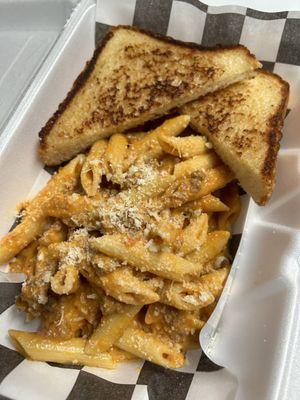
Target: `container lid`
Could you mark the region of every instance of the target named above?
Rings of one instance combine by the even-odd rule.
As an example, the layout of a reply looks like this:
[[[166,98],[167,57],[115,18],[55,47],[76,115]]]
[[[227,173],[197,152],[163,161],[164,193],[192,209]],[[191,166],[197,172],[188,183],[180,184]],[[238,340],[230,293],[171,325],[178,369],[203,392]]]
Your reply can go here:
[[[0,122],[0,135],[14,110],[31,82],[37,71],[47,56],[52,47],[62,31],[65,24],[79,0],[2,0],[1,4],[0,21]]]

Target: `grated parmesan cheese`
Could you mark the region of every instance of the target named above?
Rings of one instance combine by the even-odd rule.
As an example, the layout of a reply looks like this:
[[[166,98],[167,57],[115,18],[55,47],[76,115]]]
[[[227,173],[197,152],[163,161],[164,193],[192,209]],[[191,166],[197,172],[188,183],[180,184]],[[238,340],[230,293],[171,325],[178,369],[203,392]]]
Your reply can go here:
[[[49,283],[51,279],[52,274],[51,273],[50,271],[46,271],[44,274],[43,278],[43,282],[45,283]]]
[[[94,294],[90,294],[85,297],[88,299],[97,299],[97,294],[93,293]]]
[[[45,305],[47,303],[48,299],[48,297],[44,294],[39,294],[38,296],[38,300],[37,298],[39,304]]]
[[[44,253],[41,251],[39,251],[37,257],[37,261],[43,261],[44,259]]]
[[[210,293],[206,292],[202,292],[199,296],[199,300],[203,303],[205,303],[209,301],[211,297]]]
[[[199,303],[195,297],[196,296],[190,295],[186,295],[186,297],[185,295],[183,299],[186,303],[191,304],[197,306],[199,305]]]
[[[85,258],[83,251],[80,247],[76,246],[72,246],[68,248],[68,251],[66,257],[64,257],[64,263],[69,264],[77,264],[84,260],[84,256]]]

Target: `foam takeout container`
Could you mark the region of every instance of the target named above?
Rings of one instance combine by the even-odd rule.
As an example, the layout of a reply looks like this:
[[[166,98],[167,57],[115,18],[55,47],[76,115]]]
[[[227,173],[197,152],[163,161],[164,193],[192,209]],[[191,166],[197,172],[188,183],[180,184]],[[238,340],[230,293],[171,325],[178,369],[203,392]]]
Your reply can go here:
[[[51,363],[29,362],[16,353],[7,336],[7,328],[36,330],[38,321],[28,324],[14,306],[14,296],[19,292],[21,277],[17,274],[0,274],[0,397],[23,400],[42,399],[56,400],[73,399],[171,399],[178,400],[203,398],[207,400],[218,399],[258,400],[265,399],[295,400],[300,398],[300,331],[298,316],[300,279],[299,275],[300,257],[300,62],[300,12],[263,13],[237,6],[209,7],[195,0],[157,2],[102,0],[97,7],[93,0],[80,0],[71,14],[75,2],[66,1],[63,9],[64,21],[56,30],[29,69],[20,90],[12,94],[7,87],[7,96],[11,96],[4,116],[10,114],[10,118],[0,118],[2,129],[0,137],[0,236],[4,235],[11,227],[15,219],[15,207],[23,199],[32,197],[49,178],[53,170],[44,168],[37,156],[37,134],[69,90],[74,80],[92,55],[95,45],[95,39],[100,40],[110,24],[133,24],[182,39],[207,45],[237,43],[246,44],[263,63],[264,67],[279,74],[291,84],[290,111],[285,124],[281,149],[279,153],[277,183],[273,197],[268,206],[260,207],[243,195],[243,215],[234,227],[233,238],[239,245],[230,275],[217,307],[199,336],[203,351],[191,351],[188,355],[188,364],[180,370],[167,370],[142,361],[135,361],[123,364],[115,371],[85,367],[62,367]]]

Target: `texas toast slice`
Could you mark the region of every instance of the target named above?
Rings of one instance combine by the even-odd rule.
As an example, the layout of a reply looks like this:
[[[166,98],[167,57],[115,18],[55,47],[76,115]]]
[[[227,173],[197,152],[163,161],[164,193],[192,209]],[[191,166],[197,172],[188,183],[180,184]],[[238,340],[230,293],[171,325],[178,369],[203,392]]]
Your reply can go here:
[[[202,95],[245,78],[256,69],[260,67],[260,63],[244,46],[210,49],[204,49],[197,45],[176,41],[170,38],[159,36],[127,26],[120,26],[111,29],[91,60],[75,82],[72,89],[53,116],[46,124],[40,133],[41,142],[39,152],[46,165],[57,165],[87,148],[98,139],[140,125],[146,121],[166,113],[171,109],[195,99]]]
[[[275,182],[275,174],[276,160],[282,135],[281,131],[287,107],[289,91],[289,85],[278,76],[263,70],[258,70],[253,77],[207,95],[195,101],[185,105],[179,110],[183,113],[191,115],[191,124],[194,129],[207,136],[213,145],[215,150],[225,163],[232,169],[244,190],[248,192],[258,204],[264,205],[271,196]]]

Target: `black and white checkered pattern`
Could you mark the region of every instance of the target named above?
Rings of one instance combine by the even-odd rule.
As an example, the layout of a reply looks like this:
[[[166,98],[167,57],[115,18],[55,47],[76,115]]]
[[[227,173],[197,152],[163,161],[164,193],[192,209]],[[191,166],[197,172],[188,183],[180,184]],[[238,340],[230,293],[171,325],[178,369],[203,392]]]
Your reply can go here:
[[[26,361],[14,350],[7,337],[4,326],[20,329],[24,328],[24,321],[13,305],[15,296],[19,291],[21,285],[12,283],[0,283],[0,399],[14,399],[19,400],[28,399],[71,400],[88,399],[157,400],[169,399],[180,400],[202,398],[223,400],[236,391],[236,381],[226,370],[213,363],[200,351],[190,351],[188,355],[189,364],[180,370],[168,370],[143,361],[136,361],[120,366],[117,371],[109,371],[95,368],[67,367],[52,363],[42,363]],[[291,83],[291,95],[290,108],[294,107],[296,94],[300,89],[300,13],[290,12],[267,13],[237,6],[210,7],[196,0],[102,0],[98,2],[96,32],[96,45],[101,41],[110,25],[130,24],[162,34],[166,34],[182,40],[193,41],[206,46],[241,43],[247,46],[262,61],[264,68],[279,74]],[[231,243],[231,252],[236,253],[241,237],[240,230],[233,235]],[[45,168],[41,181],[45,181],[55,172],[56,168]],[[22,375],[22,384],[18,379]]]

